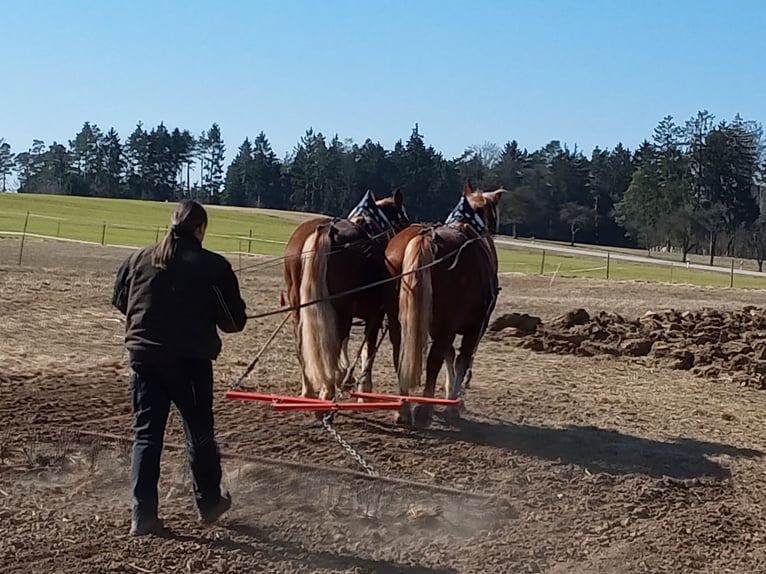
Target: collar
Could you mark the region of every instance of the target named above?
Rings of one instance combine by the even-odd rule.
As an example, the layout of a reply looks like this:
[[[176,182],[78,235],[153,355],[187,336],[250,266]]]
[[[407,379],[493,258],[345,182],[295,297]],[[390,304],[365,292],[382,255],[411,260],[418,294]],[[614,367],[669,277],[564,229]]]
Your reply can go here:
[[[445,221],[445,225],[453,225],[459,223],[466,223],[481,235],[488,231],[487,226],[483,220],[470,204],[464,194],[460,200],[449,215]]]
[[[373,199],[372,193],[369,189],[360,201],[348,214],[347,219],[350,220],[357,218],[361,218],[368,226],[377,231],[382,231],[393,226],[383,212]]]
[[[196,236],[184,234],[179,236],[174,234],[178,246],[197,248],[201,248],[202,244]]]

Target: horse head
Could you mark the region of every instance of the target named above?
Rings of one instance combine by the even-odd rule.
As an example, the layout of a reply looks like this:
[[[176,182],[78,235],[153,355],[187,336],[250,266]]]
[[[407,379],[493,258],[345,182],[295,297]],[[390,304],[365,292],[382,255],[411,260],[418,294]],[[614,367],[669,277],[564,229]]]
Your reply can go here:
[[[503,193],[508,190],[501,188],[491,192],[484,192],[480,190],[475,190],[468,179],[464,186],[463,195],[458,203],[448,217],[445,223],[450,224],[462,223],[470,225],[480,234],[486,233],[495,234],[499,231],[500,222],[498,205]]]
[[[378,200],[372,191],[368,190],[360,202],[348,215],[348,220],[357,223],[366,222],[376,227],[376,232],[392,229],[395,233],[408,226],[410,222],[403,203],[403,197],[400,189],[396,188],[390,196]]]
[[[396,232],[399,232],[410,224],[409,218],[403,203],[403,196],[400,188],[396,188],[390,196],[376,201],[376,205],[382,210]]]

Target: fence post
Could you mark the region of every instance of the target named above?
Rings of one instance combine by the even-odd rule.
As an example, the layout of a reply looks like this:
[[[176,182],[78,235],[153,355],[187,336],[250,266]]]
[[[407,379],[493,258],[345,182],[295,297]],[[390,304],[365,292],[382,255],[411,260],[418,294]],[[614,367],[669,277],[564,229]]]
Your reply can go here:
[[[252,240],[252,229],[249,230],[248,249],[248,254],[252,253],[251,252]]]
[[[57,238],[60,237],[60,229],[61,223],[59,220],[57,223],[57,229],[56,236]]]
[[[102,228],[102,235],[101,242],[102,246],[105,245],[105,237],[107,224],[104,221]]]
[[[156,234],[155,243],[159,242],[159,238],[160,228],[158,225],[156,232]]]
[[[242,240],[240,237],[239,241],[238,256],[238,262],[239,266],[238,273],[241,272],[242,268]]]
[[[610,274],[610,252],[607,251],[606,271],[606,279],[609,280]]]
[[[673,264],[671,264],[670,269],[670,283],[673,284],[673,273],[675,265]]]
[[[18,265],[22,265],[23,247],[24,249],[25,238],[28,226],[29,214],[27,210],[24,224],[21,241],[20,249],[19,254]]]
[[[732,258],[731,263],[730,277],[730,281],[729,288],[733,288],[734,280],[734,258]]]
[[[544,275],[545,258],[545,254],[546,254],[545,250],[542,250],[542,257],[541,261],[540,274],[543,275]]]

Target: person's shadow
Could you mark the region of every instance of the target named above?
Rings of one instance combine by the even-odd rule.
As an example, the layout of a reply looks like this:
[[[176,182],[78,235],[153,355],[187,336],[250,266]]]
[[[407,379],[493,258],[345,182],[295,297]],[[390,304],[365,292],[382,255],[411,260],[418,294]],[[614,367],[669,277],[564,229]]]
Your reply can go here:
[[[426,430],[416,431],[444,441],[482,445],[566,464],[579,465],[594,473],[599,472],[610,474],[641,474],[652,477],[667,477],[677,479],[690,479],[706,477],[724,478],[730,475],[730,470],[707,456],[726,455],[732,457],[759,457],[765,454],[761,451],[718,443],[682,438],[666,441],[651,439],[593,426],[570,425],[560,428],[511,423],[491,417],[480,416],[492,422],[478,420],[469,414],[460,419],[447,421],[436,413],[436,420],[442,422]],[[369,432],[398,436],[402,431],[356,417],[354,424],[364,425]]]
[[[351,554],[343,554],[325,550],[314,550],[274,536],[260,527],[233,522],[222,525],[234,535],[248,541],[236,540],[226,537],[220,539],[171,533],[167,537],[181,542],[185,541],[206,545],[210,547],[260,557],[272,562],[297,562],[309,565],[316,571],[328,570],[332,571],[352,569],[379,574],[458,574],[453,568],[434,568],[426,566],[398,564],[393,561],[370,559]]]

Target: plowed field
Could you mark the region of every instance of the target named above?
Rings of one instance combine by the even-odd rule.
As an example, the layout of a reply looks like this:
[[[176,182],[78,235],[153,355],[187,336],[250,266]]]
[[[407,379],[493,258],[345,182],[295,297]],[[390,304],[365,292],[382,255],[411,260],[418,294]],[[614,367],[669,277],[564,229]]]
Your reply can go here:
[[[281,315],[251,322],[244,333],[224,337],[224,353],[216,365],[216,426],[224,459],[225,483],[234,497],[234,509],[214,526],[200,526],[195,516],[179,418],[172,414],[166,437],[160,511],[171,532],[167,537],[130,538],[129,474],[131,416],[121,317],[108,305],[114,273],[126,250],[28,241],[24,267],[14,265],[18,242],[1,240],[0,257],[0,572],[68,572],[501,573],[766,572],[764,462],[766,395],[763,391],[766,355],[765,292],[629,282],[555,279],[505,274],[495,318],[520,313],[494,325],[480,346],[462,420],[452,426],[437,415],[433,428],[418,432],[394,426],[392,413],[338,414],[333,427],[375,470],[381,479],[366,478],[359,463],[309,414],[274,412],[266,404],[226,399],[224,393],[281,321]],[[285,327],[243,386],[271,392],[299,393],[300,387],[291,331]],[[263,266],[241,272],[242,288],[251,313],[278,307],[282,268]],[[395,392],[389,344],[385,342],[374,370],[376,391]],[[360,340],[356,329],[350,350],[353,355]]]

